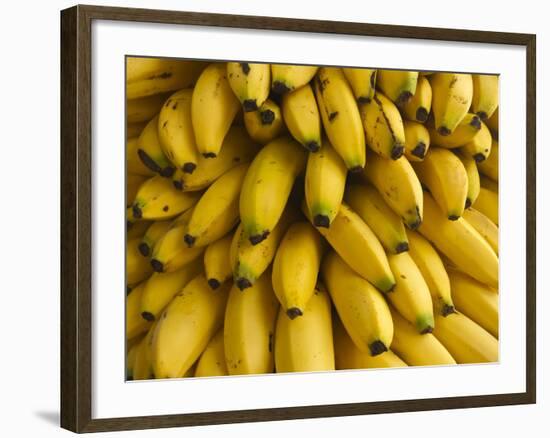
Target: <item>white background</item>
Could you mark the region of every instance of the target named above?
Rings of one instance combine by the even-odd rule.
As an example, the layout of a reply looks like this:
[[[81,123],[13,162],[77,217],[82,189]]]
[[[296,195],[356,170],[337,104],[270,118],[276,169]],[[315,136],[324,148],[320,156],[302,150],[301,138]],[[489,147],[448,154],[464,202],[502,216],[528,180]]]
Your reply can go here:
[[[4,304],[1,321],[3,330],[0,369],[4,381],[0,390],[2,406],[2,433],[11,436],[48,436],[69,435],[57,428],[59,396],[59,151],[59,10],[73,4],[65,1],[28,1],[5,4],[1,20],[2,66],[0,70],[2,137],[1,207],[2,242],[0,287]],[[539,174],[538,221],[541,225],[549,194],[541,189],[547,184],[543,170],[549,157],[543,148],[546,133],[542,122],[550,96],[542,78],[550,75],[545,65],[545,40],[550,36],[545,11],[539,6],[542,2],[526,1],[508,6],[498,2],[461,1],[459,5],[442,6],[439,1],[423,1],[422,5],[404,1],[388,2],[358,9],[359,2],[340,0],[329,4],[280,0],[276,2],[240,1],[111,1],[105,4],[114,5],[353,21],[449,27],[537,33],[538,94],[538,149]],[[543,436],[543,428],[548,429],[549,388],[542,370],[548,363],[548,352],[541,348],[549,326],[542,321],[545,304],[543,293],[547,287],[543,272],[542,248],[550,243],[542,225],[538,230],[538,355],[538,405],[532,406],[506,407],[282,422],[208,427],[109,434],[113,436],[181,436],[184,432],[186,437],[251,436],[275,437],[284,434],[329,436],[358,433],[421,436],[443,434],[449,437],[490,433],[500,437],[524,435]]]

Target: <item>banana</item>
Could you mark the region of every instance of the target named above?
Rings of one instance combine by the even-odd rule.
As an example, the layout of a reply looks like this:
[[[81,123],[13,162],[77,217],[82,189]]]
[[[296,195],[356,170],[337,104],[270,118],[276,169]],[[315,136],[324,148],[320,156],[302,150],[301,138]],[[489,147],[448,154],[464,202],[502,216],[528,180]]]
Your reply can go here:
[[[467,272],[474,278],[493,287],[498,287],[498,258],[492,248],[478,232],[463,218],[450,222],[431,196],[425,192],[424,197],[424,211],[425,219],[419,229],[420,233],[426,238],[455,265],[461,270]]]
[[[130,347],[128,349],[126,357],[126,379],[129,380],[133,380],[133,372],[135,360],[142,338],[141,337],[139,342],[134,344]]]
[[[194,373],[194,377],[203,377],[224,376],[228,375],[228,373],[225,361],[224,346],[224,338],[223,329],[220,329],[212,338],[205,349],[202,353],[198,362]]]
[[[243,292],[236,286],[231,287],[225,313],[224,328],[224,341],[225,359],[229,375],[250,374],[261,374],[273,372],[274,363],[273,350],[273,339],[275,332],[275,324],[279,304],[273,292],[271,284],[271,273],[268,269],[250,288]]]
[[[269,98],[260,107],[257,111],[248,112],[244,113],[244,125],[248,133],[253,140],[261,144],[265,144],[270,142],[282,134],[284,128],[283,117],[281,113],[281,110],[277,104]]]
[[[482,187],[478,197],[473,205],[474,208],[484,215],[497,226],[499,225],[498,196],[498,194],[487,189]]]
[[[207,158],[199,156],[196,167],[192,174],[185,173],[178,169],[173,176],[173,184],[178,190],[189,191],[196,191],[204,189],[210,185],[223,174],[232,168],[242,163],[250,162],[257,152],[257,147],[248,135],[244,127],[236,126],[230,128],[223,142],[222,149],[216,158]]]
[[[282,137],[269,143],[256,155],[245,176],[240,195],[239,208],[240,216],[244,231],[252,244],[256,245],[266,238],[276,225],[284,209],[296,177],[305,169],[306,159],[306,153],[300,145],[289,137]]]
[[[471,363],[494,362],[498,361],[499,354],[498,340],[484,329],[462,313],[452,313],[445,317],[441,316],[436,316],[436,321],[435,328],[433,333],[459,364],[466,363]]]
[[[126,126],[126,138],[128,139],[139,136],[147,124],[147,122],[140,122],[136,123],[127,123]]]
[[[232,274],[230,259],[230,249],[233,236],[230,232],[226,236],[210,244],[206,249],[204,255],[204,271],[210,287],[214,290],[218,289],[222,283],[231,278]]]
[[[340,68],[321,67],[314,80],[314,90],[322,121],[326,134],[334,148],[342,158],[350,172],[359,172],[366,164],[365,138],[361,121],[361,117],[353,93]]]
[[[450,269],[449,274],[453,296],[458,310],[486,330],[497,339],[499,335],[499,297],[497,291],[482,284],[463,273]]]
[[[152,337],[152,344],[151,349],[154,374],[157,378],[175,378],[182,377],[199,357],[206,347],[209,341],[222,325],[230,285],[228,282],[214,293],[207,284],[206,278],[201,274],[189,282],[181,292],[177,294],[159,318]]]
[[[285,93],[301,87],[308,83],[314,77],[317,72],[318,68],[317,66],[308,66],[276,64],[271,64],[271,73],[272,89],[274,93],[281,95]]]
[[[152,271],[147,259],[142,256],[138,249],[140,241],[139,237],[127,241],[126,248],[126,284],[131,285],[139,282],[145,279],[151,275]]]
[[[148,228],[152,223],[151,221],[139,220],[133,219],[132,208],[127,208],[127,232],[126,237],[128,241],[132,239],[137,238],[141,239]]]
[[[240,107],[239,101],[232,91],[227,78],[226,65],[222,63],[211,63],[200,75],[192,94],[191,110],[193,130],[194,130],[197,149],[205,158],[215,158],[219,153],[226,135]]]
[[[323,251],[321,238],[314,228],[307,222],[296,222],[289,227],[277,250],[273,264],[272,283],[275,293],[282,307],[282,311],[291,319],[303,315],[310,299],[314,293]]]
[[[160,111],[158,119],[158,136],[161,148],[168,159],[173,163],[175,167],[186,173],[192,173],[196,168],[198,161],[198,154],[192,122],[191,113],[191,102],[193,89],[183,89],[171,95],[165,102]]]
[[[126,119],[128,123],[132,123],[147,122],[158,114],[165,101],[168,96],[165,94],[157,94],[153,95],[129,100],[126,101]]]
[[[156,272],[152,274],[145,284],[141,300],[140,312],[143,319],[150,321],[156,320],[166,305],[168,305],[175,295],[180,292],[187,283],[201,273],[202,269],[202,260],[196,259],[177,271],[169,273],[160,273]]]
[[[151,327],[152,323],[142,318],[140,311],[141,301],[145,285],[145,282],[142,282],[131,290],[131,291],[126,298],[126,339],[128,340],[136,337],[146,332]]]
[[[468,179],[468,188],[465,206],[466,210],[474,203],[477,198],[479,194],[480,186],[480,177],[477,165],[474,159],[466,154],[459,150],[456,150],[455,153],[462,163],[466,171]]]
[[[252,286],[272,262],[279,244],[290,224],[296,220],[296,214],[291,210],[287,209],[283,214],[275,227],[265,240],[256,245],[252,244],[245,234],[242,222],[239,225],[233,237],[230,250],[230,259],[234,281],[241,291]]]
[[[481,122],[481,128],[477,134],[470,141],[460,148],[464,153],[474,158],[475,161],[479,163],[484,161],[490,156],[492,147],[492,137],[490,132],[488,128],[485,123]]]
[[[245,176],[249,167],[248,163],[244,163],[230,170],[213,183],[202,196],[195,207],[189,221],[184,239],[185,243],[190,247],[197,246],[205,246],[219,239],[229,232],[239,222],[239,197]]]
[[[454,153],[449,150],[441,148],[431,148],[423,161],[412,163],[414,169],[421,183],[428,189],[439,206],[449,220],[455,220],[462,216],[466,203],[468,192],[468,176],[465,168],[461,161]]]
[[[473,96],[473,83],[471,74],[439,73],[434,73],[428,77],[432,90],[432,110],[434,117],[435,129],[440,135],[445,136],[450,135],[455,129],[466,115],[470,108]]]
[[[394,336],[391,346],[393,351],[409,365],[414,366],[430,366],[439,365],[456,364],[456,361],[435,336],[431,333],[419,334],[411,323],[405,319],[394,309],[390,308],[394,327]]]
[[[155,173],[168,178],[172,176],[175,170],[174,166],[165,155],[161,147],[158,132],[158,115],[148,122],[138,138],[138,148],[137,152],[140,159],[144,165]]]
[[[405,146],[404,153],[409,161],[422,161],[427,153],[430,146],[430,137],[428,129],[420,123],[406,120],[404,124]]]
[[[347,80],[351,87],[355,97],[358,103],[369,103],[374,98],[377,74],[377,69],[355,68],[341,68]]]
[[[405,104],[411,100],[416,91],[418,78],[418,72],[414,71],[386,70],[382,69],[378,71],[377,81],[376,85],[391,101],[400,106]]]
[[[499,231],[497,226],[486,216],[482,213],[478,211],[473,208],[470,208],[464,211],[464,218],[489,244],[498,256],[498,237]]]
[[[419,269],[408,252],[397,254],[392,254],[388,255],[388,261],[395,276],[396,282],[395,288],[387,295],[388,299],[402,316],[408,321],[415,326],[417,332],[424,334],[432,332],[434,325],[433,304],[430,291]]]
[[[369,164],[364,171],[364,175],[369,182],[373,184],[393,211],[400,216],[409,229],[415,229],[419,227],[422,221],[423,213],[423,200],[422,187],[414,170],[408,160],[404,156],[396,160],[391,160],[381,157],[376,154],[369,154]]]
[[[433,126],[429,126],[429,133],[432,145],[449,149],[461,147],[472,141],[473,138],[479,133],[482,128],[482,123],[478,116],[471,113],[467,113],[456,127],[452,133],[443,135],[436,130]]]
[[[431,110],[432,100],[432,90],[428,79],[424,76],[421,75],[418,77],[416,90],[413,96],[408,102],[401,106],[402,113],[404,118],[410,121],[415,121],[421,123],[425,123],[428,119]]]
[[[226,67],[227,71],[227,79],[231,88],[241,103],[245,112],[257,111],[269,96],[271,82],[270,73],[270,64],[248,63],[228,62]]]
[[[490,153],[487,158],[483,161],[478,163],[478,168],[481,173],[494,181],[498,183],[499,179],[499,146],[498,141],[493,139],[491,144]]]
[[[306,84],[305,86],[283,95],[281,105],[283,117],[285,123],[291,135],[302,145],[311,152],[317,152],[321,146],[321,124],[319,112],[313,91],[310,85]]]
[[[197,80],[207,64],[203,62],[174,60],[166,60],[150,58],[149,61],[144,61],[148,58],[128,58],[127,65],[126,99],[133,99],[163,93],[193,86]],[[137,66],[140,62],[143,66]]]
[[[146,166],[144,164],[138,154],[139,145],[139,141],[138,137],[133,137],[127,139],[126,146],[126,171],[130,174],[145,176],[147,177],[155,175],[155,172],[154,172]]]
[[[482,187],[494,192],[498,194],[499,190],[499,187],[498,182],[496,182],[490,178],[482,174],[480,176],[480,187]]]
[[[499,79],[498,75],[476,74],[472,75],[473,83],[473,88],[472,111],[478,115],[483,121],[491,117],[498,106],[499,102]]]
[[[365,132],[366,142],[371,149],[378,154],[386,158],[397,159],[403,155],[405,146],[405,132],[402,118],[397,108],[393,102],[381,93],[376,93],[370,103],[360,105],[360,112],[362,124]]]
[[[495,139],[498,139],[499,123],[499,108],[497,107],[492,116],[485,121],[485,122],[490,130],[492,135]]]
[[[378,291],[367,281],[354,272],[337,253],[332,251],[324,257],[321,270],[323,279],[340,318],[346,330],[359,350],[363,352],[370,352],[371,357],[384,353],[389,349],[393,336],[393,325],[389,308],[382,294]]]
[[[333,341],[333,334],[331,316],[331,304],[329,295],[320,284],[308,301],[302,317],[294,319],[290,319],[282,307],[278,315],[276,326],[275,349],[275,367],[277,373],[294,372],[328,371],[335,370],[335,361]]]
[[[348,187],[345,196],[345,201],[361,218],[372,230],[387,251],[391,253],[399,253],[409,250],[408,240],[403,223],[398,215],[391,210],[382,197],[375,188],[370,185],[366,186],[354,184]]]
[[[174,188],[170,180],[157,175],[145,181],[140,187],[135,197],[132,207],[132,212],[135,219],[144,219],[159,220],[171,218],[183,212],[191,207],[198,201],[200,194],[192,192],[181,192]]]
[[[386,351],[376,356],[371,356],[369,353],[359,350],[347,333],[341,322],[336,315],[333,319],[333,329],[335,360],[336,370],[379,368],[406,367],[408,365],[402,360],[391,350]]]
[[[407,235],[409,242],[409,253],[412,259],[420,271],[427,285],[431,295],[435,314],[447,315],[454,312],[454,305],[451,294],[451,288],[447,272],[442,260],[437,252],[428,241],[417,232],[408,230]]]
[[[133,380],[146,380],[154,377],[152,370],[151,364],[150,349],[150,342],[152,334],[154,327],[151,327],[138,346],[135,354],[133,367],[132,371],[133,375]]]
[[[147,181],[147,177],[141,176],[142,175],[127,174],[126,181],[126,202],[125,204],[127,207],[132,205],[133,202],[139,189],[144,182]]]
[[[306,168],[305,179],[305,198],[309,213],[313,220],[313,224],[317,227],[324,227],[328,228],[334,219],[340,207],[344,193],[347,171],[345,164],[326,138],[323,142],[323,146],[319,152],[309,154]]]
[[[140,253],[145,257],[149,257],[153,248],[160,238],[167,232],[171,225],[172,221],[168,220],[162,221],[156,221],[151,224],[141,239],[140,243],[138,247]]]

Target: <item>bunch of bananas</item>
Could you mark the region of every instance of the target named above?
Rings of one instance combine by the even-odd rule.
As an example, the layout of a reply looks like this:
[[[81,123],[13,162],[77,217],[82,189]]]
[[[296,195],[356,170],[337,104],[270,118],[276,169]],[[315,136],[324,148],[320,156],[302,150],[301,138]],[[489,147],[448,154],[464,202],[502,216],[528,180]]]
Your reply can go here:
[[[239,62],[213,63],[130,57],[127,63],[127,301],[126,305],[127,377],[143,379],[491,362],[498,361],[498,77],[486,75],[261,64]]]

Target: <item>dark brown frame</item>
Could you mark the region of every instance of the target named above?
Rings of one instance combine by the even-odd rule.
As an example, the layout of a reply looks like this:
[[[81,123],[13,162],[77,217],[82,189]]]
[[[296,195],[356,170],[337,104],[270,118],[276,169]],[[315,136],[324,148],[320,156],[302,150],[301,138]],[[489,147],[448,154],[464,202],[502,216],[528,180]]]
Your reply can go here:
[[[89,432],[264,421],[357,415],[536,403],[536,150],[536,35],[525,34],[434,28],[248,16],[89,6],[80,5],[61,11],[61,426],[75,432]],[[93,20],[113,20],[306,32],[501,44],[525,46],[527,55],[526,70],[527,128],[526,132],[527,166],[526,253],[527,257],[526,392],[520,393],[345,404],[189,414],[99,419],[91,419],[91,237],[91,177],[92,167],[91,144],[91,24]]]

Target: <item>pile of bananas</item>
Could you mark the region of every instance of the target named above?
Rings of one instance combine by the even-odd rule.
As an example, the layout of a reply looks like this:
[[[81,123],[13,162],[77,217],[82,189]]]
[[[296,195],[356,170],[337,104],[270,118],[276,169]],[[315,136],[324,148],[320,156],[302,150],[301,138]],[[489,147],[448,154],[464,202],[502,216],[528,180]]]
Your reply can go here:
[[[127,377],[144,379],[490,362],[498,361],[498,76],[482,75],[243,63],[212,63],[131,57],[127,62],[127,300],[126,305]]]

